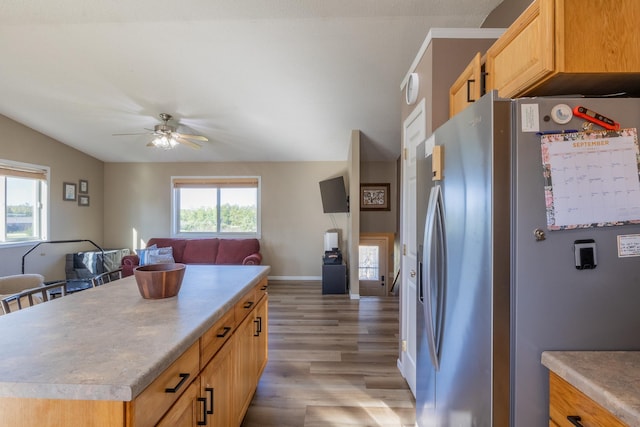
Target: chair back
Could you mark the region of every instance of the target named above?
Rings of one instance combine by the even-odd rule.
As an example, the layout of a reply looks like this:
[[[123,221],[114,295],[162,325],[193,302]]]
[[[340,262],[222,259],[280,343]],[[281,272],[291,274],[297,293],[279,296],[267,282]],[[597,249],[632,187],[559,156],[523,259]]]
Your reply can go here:
[[[118,269],[112,271],[106,272],[98,275],[92,278],[92,286],[95,287],[103,285],[103,284],[111,282],[122,278],[122,269]]]
[[[66,281],[60,281],[21,291],[12,295],[6,296],[0,300],[3,312],[5,314],[44,302],[49,301],[52,297],[50,292],[59,289],[61,296],[65,296],[67,292],[66,285]]]

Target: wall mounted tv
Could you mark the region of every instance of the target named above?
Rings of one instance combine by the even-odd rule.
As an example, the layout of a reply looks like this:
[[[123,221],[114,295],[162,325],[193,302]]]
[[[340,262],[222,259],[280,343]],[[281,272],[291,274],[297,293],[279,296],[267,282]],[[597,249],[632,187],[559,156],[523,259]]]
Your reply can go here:
[[[325,213],[334,213],[349,212],[348,199],[345,188],[345,182],[343,176],[337,177],[319,182],[324,214]]]

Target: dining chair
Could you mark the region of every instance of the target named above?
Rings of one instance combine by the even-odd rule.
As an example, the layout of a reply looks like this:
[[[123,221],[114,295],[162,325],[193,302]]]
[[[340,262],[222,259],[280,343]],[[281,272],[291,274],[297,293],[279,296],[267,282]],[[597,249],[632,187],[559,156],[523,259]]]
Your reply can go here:
[[[62,297],[66,295],[66,281],[53,282],[55,283],[45,284],[29,289],[24,290],[11,295],[6,296],[0,300],[0,304],[5,315],[15,311],[48,301],[54,298],[51,294],[52,291],[58,291]]]
[[[102,285],[122,278],[122,269],[117,269],[112,271],[102,273],[96,276],[91,279],[93,288]]]

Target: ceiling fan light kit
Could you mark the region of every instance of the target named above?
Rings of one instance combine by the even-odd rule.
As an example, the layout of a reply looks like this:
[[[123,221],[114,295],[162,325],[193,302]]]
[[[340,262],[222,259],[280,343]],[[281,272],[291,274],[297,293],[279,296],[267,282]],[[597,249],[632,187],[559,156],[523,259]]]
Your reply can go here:
[[[182,134],[177,132],[176,126],[169,125],[168,121],[172,119],[172,115],[165,113],[160,113],[159,116],[163,123],[155,125],[152,132],[149,133],[155,136],[147,145],[167,150],[172,149],[181,144],[188,146],[195,149],[200,149],[202,146],[190,140],[205,141],[209,139],[201,135]],[[113,134],[117,136],[124,135],[138,135],[136,134]]]

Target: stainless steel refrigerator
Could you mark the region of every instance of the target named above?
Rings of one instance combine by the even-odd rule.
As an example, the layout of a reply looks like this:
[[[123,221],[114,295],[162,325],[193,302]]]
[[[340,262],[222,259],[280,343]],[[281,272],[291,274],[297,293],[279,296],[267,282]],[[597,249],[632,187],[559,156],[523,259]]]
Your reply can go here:
[[[516,100],[499,99],[491,92],[436,130],[433,137],[418,146],[418,187],[417,208],[419,255],[417,400],[417,422],[419,426],[495,426],[538,427],[548,425],[548,371],[539,363],[544,350],[640,350],[640,225],[623,219],[639,215],[634,209],[638,185],[637,156],[624,154],[627,164],[619,165],[614,149],[602,148],[602,139],[590,143],[592,136],[617,138],[622,133],[578,132],[587,121],[571,112],[577,106],[584,106],[590,123],[605,115],[625,128],[640,128],[640,100],[628,98],[524,98]],[[579,136],[578,144],[594,147],[595,161],[583,157],[554,157],[552,170],[543,167],[542,140],[547,132],[566,139]],[[567,169],[600,165],[618,178],[630,181],[627,195],[609,194],[618,184],[606,186],[591,170],[581,174]],[[442,180],[433,180],[433,158],[431,145],[442,146]],[[610,200],[621,202],[621,221],[607,221],[617,211]],[[635,181],[628,160],[635,164]],[[603,128],[593,123],[593,131]]]

